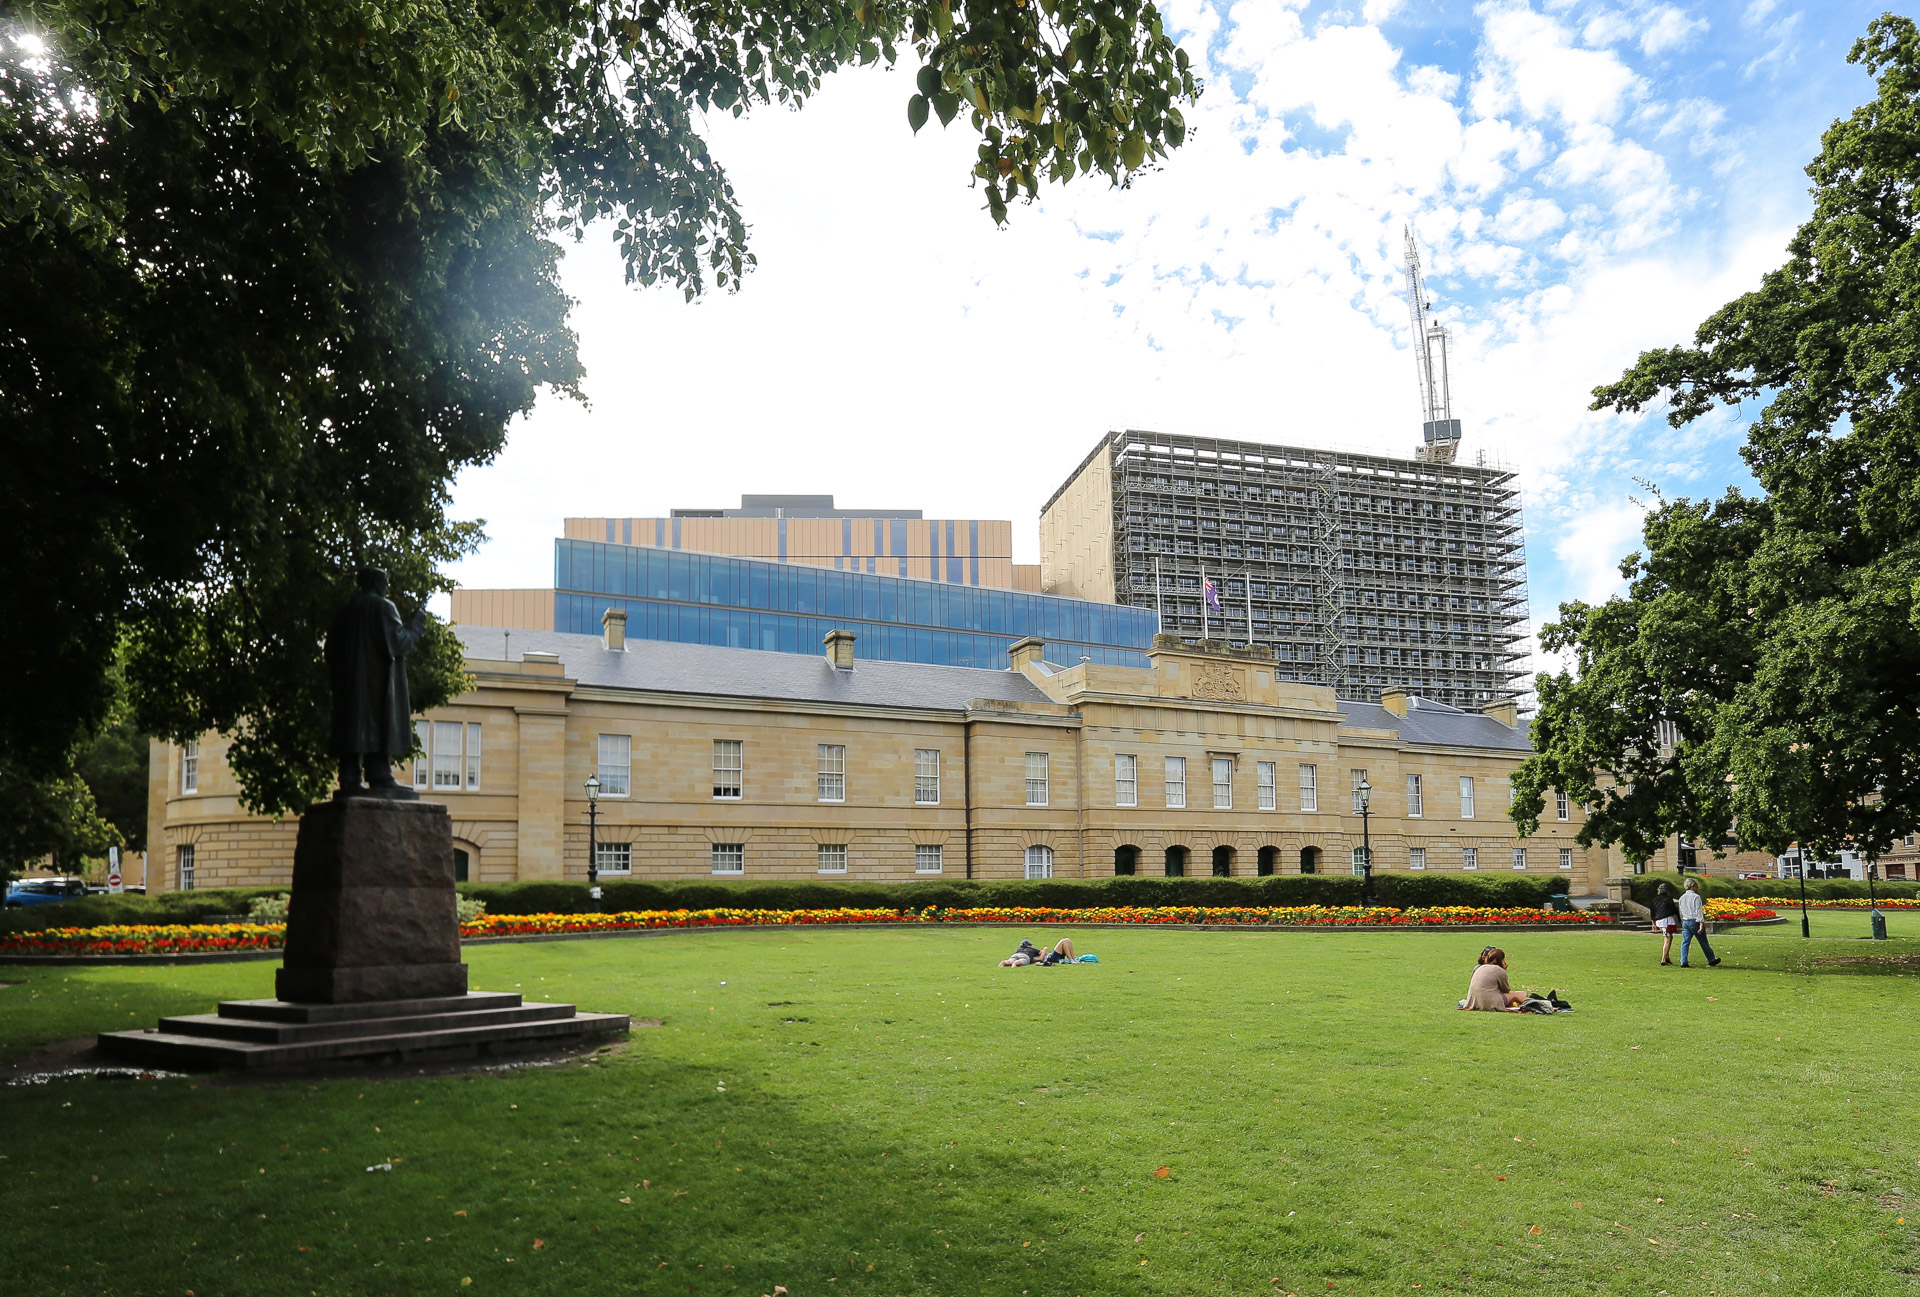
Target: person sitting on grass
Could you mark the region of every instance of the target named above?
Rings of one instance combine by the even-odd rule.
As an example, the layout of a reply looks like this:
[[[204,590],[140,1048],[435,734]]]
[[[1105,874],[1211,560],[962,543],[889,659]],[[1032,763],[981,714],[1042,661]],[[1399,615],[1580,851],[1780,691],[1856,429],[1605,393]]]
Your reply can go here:
[[[1518,1007],[1526,1001],[1527,995],[1512,990],[1508,980],[1505,953],[1499,947],[1484,947],[1470,981],[1468,995],[1459,1005],[1460,1009],[1472,1011],[1518,1011]]]
[[[1076,962],[1071,938],[1063,938],[1049,950],[1043,952],[1028,940],[1022,939],[1012,956],[1000,963],[1001,967],[1019,967],[1035,964],[1046,966]]]

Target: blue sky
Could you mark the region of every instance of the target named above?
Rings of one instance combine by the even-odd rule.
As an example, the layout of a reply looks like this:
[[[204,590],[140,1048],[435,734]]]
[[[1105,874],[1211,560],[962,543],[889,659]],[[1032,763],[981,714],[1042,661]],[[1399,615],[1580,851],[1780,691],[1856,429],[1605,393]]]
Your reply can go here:
[[[1455,333],[1454,414],[1465,422],[1465,452],[1515,467],[1527,493],[1533,610],[1545,620],[1563,598],[1604,598],[1637,535],[1641,478],[1676,497],[1750,484],[1737,452],[1744,424],[1732,414],[1677,433],[1660,420],[1588,412],[1589,393],[1646,348],[1685,340],[1706,313],[1756,284],[1810,208],[1803,169],[1829,123],[1869,97],[1871,82],[1844,55],[1880,7],[1848,3],[1285,3],[1182,3],[1164,9],[1208,83],[1186,148],[1125,191],[1087,182],[1052,190],[994,230],[967,178],[971,140],[962,126],[912,135],[904,121],[913,68],[842,72],[804,109],[714,121],[710,136],[746,207],[760,264],[739,292],[687,306],[674,291],[629,289],[605,241],[592,234],[566,256],[591,404],[544,399],[496,464],[467,473],[454,492],[457,513],[487,518],[491,542],[457,572],[466,585],[545,585],[562,515],[652,514],[766,491],[833,492],[844,504],[922,508],[933,516],[1012,517],[1018,561],[1037,561],[1037,509],[1104,431],[1123,426],[1410,454],[1420,422],[1400,267],[1400,229],[1411,223],[1423,247],[1438,312]]]

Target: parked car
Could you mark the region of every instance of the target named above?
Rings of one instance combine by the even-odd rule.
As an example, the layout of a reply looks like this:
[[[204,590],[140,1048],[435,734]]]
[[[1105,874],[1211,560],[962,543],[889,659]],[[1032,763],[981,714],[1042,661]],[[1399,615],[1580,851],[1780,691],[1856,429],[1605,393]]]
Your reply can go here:
[[[87,896],[88,891],[83,879],[68,877],[44,877],[17,880],[7,888],[5,903],[6,908],[22,908],[27,906],[59,902]]]
[[[1776,875],[1765,872],[1745,872],[1739,875],[1742,880],[1774,880]]]

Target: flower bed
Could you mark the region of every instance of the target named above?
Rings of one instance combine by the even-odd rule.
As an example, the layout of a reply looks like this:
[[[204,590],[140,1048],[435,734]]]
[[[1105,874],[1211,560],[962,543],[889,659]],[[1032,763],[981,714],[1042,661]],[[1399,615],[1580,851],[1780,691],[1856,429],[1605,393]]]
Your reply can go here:
[[[1874,903],[1865,898],[1823,899],[1809,899],[1805,902],[1807,909],[1867,910],[1874,907]],[[1883,910],[1920,910],[1920,899],[1910,898],[1880,898],[1876,905]],[[1796,897],[1762,897],[1745,899],[1744,904],[1798,908],[1802,902]],[[1708,900],[1709,908],[1716,902]]]
[[[1564,912],[1532,908],[1444,907],[1421,908],[1303,906],[1295,907],[1102,907],[1086,909],[1019,907],[980,908],[759,910],[727,909],[629,911],[615,914],[484,915],[461,925],[463,938],[582,934],[666,928],[840,926],[871,924],[985,923],[1015,925],[1103,924],[1352,927],[1423,927],[1517,925],[1591,926],[1608,922],[1608,917],[1583,911]],[[284,924],[134,926],[51,929],[0,937],[0,960],[11,955],[174,955],[280,948],[284,938]],[[1773,917],[1770,911],[1752,909],[1738,917]]]
[[[1775,912],[1753,898],[1706,898],[1704,902],[1706,918],[1713,922],[1770,920],[1778,917]]]

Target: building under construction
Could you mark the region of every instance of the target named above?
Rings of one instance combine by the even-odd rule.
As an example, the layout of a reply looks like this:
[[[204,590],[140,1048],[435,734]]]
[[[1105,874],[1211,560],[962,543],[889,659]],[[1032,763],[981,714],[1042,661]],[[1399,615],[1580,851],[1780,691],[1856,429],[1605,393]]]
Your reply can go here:
[[[1451,416],[1444,327],[1432,319],[1411,235],[1407,238],[1407,269],[1422,412],[1422,438],[1412,459],[1127,430],[1106,436],[1042,509],[1042,590],[1158,609],[1162,631],[1193,644],[1204,639],[1271,652],[1280,679],[1333,685],[1339,696],[1368,702],[1395,688],[1446,705],[1471,709],[1519,696],[1524,682],[1528,607],[1522,508],[1514,473],[1503,468],[1455,462],[1461,424]]]

